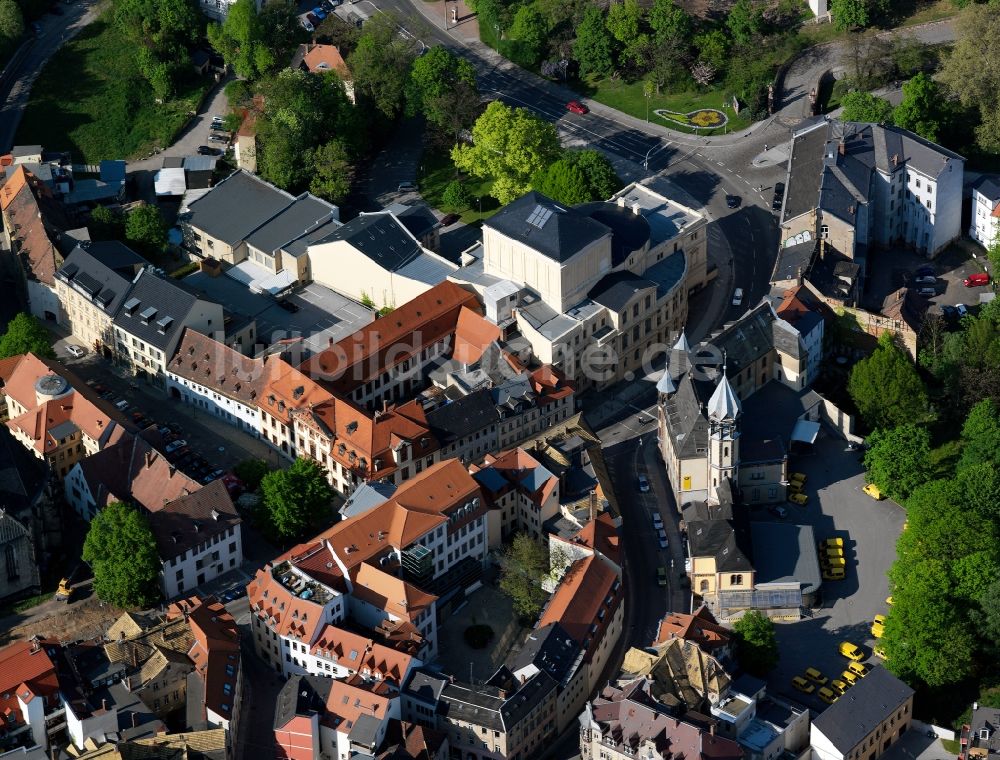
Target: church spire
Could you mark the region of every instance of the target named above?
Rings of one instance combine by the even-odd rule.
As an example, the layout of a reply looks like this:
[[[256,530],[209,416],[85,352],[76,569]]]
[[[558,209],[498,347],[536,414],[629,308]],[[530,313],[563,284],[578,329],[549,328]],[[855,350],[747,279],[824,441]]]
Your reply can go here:
[[[717,421],[736,420],[740,415],[742,410],[741,403],[731,386],[726,371],[726,364],[724,360],[720,381],[708,403],[707,408],[709,419]]]

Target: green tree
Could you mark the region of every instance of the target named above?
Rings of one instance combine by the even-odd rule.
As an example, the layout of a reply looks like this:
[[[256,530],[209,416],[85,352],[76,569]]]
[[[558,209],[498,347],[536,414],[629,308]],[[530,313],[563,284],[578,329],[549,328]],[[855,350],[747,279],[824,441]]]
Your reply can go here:
[[[609,7],[605,23],[609,31],[616,40],[624,46],[631,44],[639,34],[643,13],[636,0],[621,0],[612,3]]]
[[[540,584],[548,572],[548,555],[542,546],[525,533],[517,533],[500,557],[500,589],[512,599],[514,612],[524,618],[535,619],[548,595]]]
[[[521,62],[529,66],[533,66],[537,64],[544,50],[549,31],[545,17],[532,5],[521,5],[515,14],[511,25],[507,33],[508,40],[514,45],[517,55]]]
[[[42,358],[55,358],[55,353],[51,347],[52,337],[42,324],[33,316],[24,312],[20,312],[8,323],[7,330],[0,339],[0,359],[19,355],[30,352]]]
[[[940,78],[958,97],[964,106],[984,106],[991,109],[996,107],[996,94],[1000,89],[1000,68],[993,64],[1000,60],[1000,15],[993,4],[974,4],[965,9],[959,16],[955,24],[956,41],[950,53],[944,57]]]
[[[476,72],[471,63],[455,55],[443,46],[436,46],[413,62],[406,94],[408,113],[422,112],[429,123],[453,139],[458,131],[471,126],[477,115],[480,101],[476,80]]]
[[[985,463],[996,464],[1000,459],[1000,417],[996,403],[991,399],[983,399],[971,409],[962,429],[962,454],[958,467],[959,471],[975,465]]]
[[[93,240],[123,240],[125,236],[125,219],[122,212],[98,205],[91,213],[88,229]]]
[[[541,171],[533,178],[532,183],[535,189],[564,205],[575,205],[592,200],[586,177],[583,172],[568,159],[562,158]]]
[[[258,14],[256,0],[237,0],[230,7],[225,20],[222,24],[208,24],[207,33],[208,40],[240,77],[251,80],[255,79],[264,74],[273,66],[273,55],[270,60],[263,54],[267,52],[264,41],[265,29]]]
[[[329,523],[333,516],[331,504],[333,492],[328,483],[324,470],[314,459],[298,458],[290,467],[268,473],[261,480],[262,501],[261,508],[261,522],[265,532],[275,539],[286,540],[303,536],[308,532]]]
[[[458,180],[452,180],[446,187],[442,194],[442,206],[444,210],[455,212],[463,211],[471,206],[472,199],[470,193],[462,182]]]
[[[868,0],[830,0],[830,11],[837,29],[846,30],[868,27],[871,22],[871,13]]]
[[[878,346],[872,355],[857,363],[852,370],[848,383],[848,390],[863,418],[871,428],[886,428],[927,419],[928,401],[926,391],[916,369],[905,351],[896,344],[894,333],[885,332],[879,339]]]
[[[736,655],[741,665],[748,673],[763,678],[778,664],[779,652],[773,621],[758,610],[749,610],[732,626],[736,639]]]
[[[713,29],[702,34],[697,35],[694,39],[694,44],[698,51],[699,60],[709,63],[719,72],[725,71],[729,61],[729,41],[725,34],[719,29]]]
[[[1000,649],[1000,579],[996,579],[981,593],[979,600],[979,608],[972,614],[976,629],[980,632],[980,640],[984,642],[994,654]]]
[[[911,131],[931,141],[936,141],[947,120],[943,108],[944,98],[937,84],[922,71],[903,85],[903,96],[901,102],[893,111],[893,120],[897,126]]]
[[[893,121],[893,108],[889,101],[867,92],[859,91],[852,91],[843,96],[841,103],[843,108],[842,119],[846,121],[868,122],[891,125]]]
[[[726,24],[732,38],[739,45],[748,47],[761,34],[763,27],[763,12],[752,0],[738,0],[732,6],[726,19]]]
[[[233,469],[234,474],[242,481],[245,487],[248,492],[256,492],[260,486],[262,480],[272,469],[268,462],[263,459],[247,459],[237,464]]]
[[[613,39],[606,27],[601,9],[593,5],[587,7],[577,31],[577,36],[573,43],[573,55],[580,65],[580,72],[582,76],[592,75],[602,78],[610,75],[613,69]]]
[[[493,101],[472,128],[473,145],[462,144],[454,147],[451,154],[456,167],[479,177],[494,179],[491,194],[502,204],[509,203],[529,190],[532,177],[559,158],[561,150],[556,129],[551,123],[542,120],[525,109],[508,107],[499,101]]]
[[[158,577],[161,566],[154,537],[146,517],[133,506],[120,502],[114,502],[100,510],[92,520],[83,547],[83,559],[91,566],[94,576],[94,591],[101,600],[123,608],[148,606],[159,598]]]
[[[357,95],[370,101],[382,116],[394,120],[402,110],[411,65],[416,57],[416,49],[413,39],[398,34],[398,24],[393,16],[379,13],[365,24],[356,48],[348,58],[347,63],[353,75],[355,91]]]
[[[166,223],[157,207],[149,204],[143,204],[132,209],[127,215],[125,221],[125,239],[136,247],[149,253],[158,253],[166,246],[168,238],[168,229]]]
[[[867,480],[877,485],[881,491],[897,501],[903,501],[918,487],[927,481],[929,473],[928,460],[930,449],[930,439],[926,428],[913,424],[904,424],[888,430],[877,430],[868,436],[864,464],[867,471]]]
[[[0,0],[0,41],[8,44],[17,40],[24,34],[24,19],[20,8],[14,0]]]
[[[588,200],[606,200],[623,187],[623,183],[616,173],[612,165],[605,155],[593,149],[571,150],[565,153],[564,158],[573,166],[580,170],[585,177],[588,193]]]
[[[689,14],[677,5],[676,0],[655,0],[650,10],[648,20],[658,43],[666,39],[685,42],[691,39],[693,27],[692,19]]]
[[[350,192],[354,175],[354,171],[347,149],[342,140],[335,139],[315,150],[312,161],[313,174],[310,184],[310,192],[333,203],[341,204]]]

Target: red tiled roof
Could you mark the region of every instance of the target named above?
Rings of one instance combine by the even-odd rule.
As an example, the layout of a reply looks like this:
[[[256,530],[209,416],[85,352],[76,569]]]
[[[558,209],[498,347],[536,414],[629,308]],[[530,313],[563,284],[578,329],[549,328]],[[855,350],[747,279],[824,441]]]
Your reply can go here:
[[[574,562],[567,570],[545,608],[537,624],[537,629],[553,623],[559,623],[574,640],[586,650],[588,661],[621,601],[621,587],[618,574],[611,563],[597,555],[591,555]],[[611,604],[606,606],[605,601],[611,595]],[[600,613],[602,609],[606,610],[602,620]],[[612,592],[617,582],[619,591]]]
[[[412,657],[368,638],[332,625],[328,625],[323,628],[311,649],[312,654],[335,657],[339,664],[355,672],[364,675],[370,674],[393,681],[398,686],[406,675],[412,663]]]
[[[464,364],[474,364],[479,361],[486,347],[493,341],[498,341],[502,336],[501,329],[472,309],[463,307],[459,313],[456,327],[453,354],[453,358],[457,361]]]
[[[267,379],[264,359],[253,359],[189,327],[185,327],[175,352],[167,366],[167,371],[212,390],[247,406],[256,406],[261,400]]]
[[[730,631],[717,623],[708,608],[703,605],[693,615],[674,612],[667,614],[660,623],[656,641],[656,645],[674,638],[690,641],[694,643],[707,653],[728,646],[732,640],[732,635]]]
[[[265,364],[266,376],[263,391],[257,402],[261,409],[286,425],[290,424],[292,410],[307,409],[330,401],[333,397],[318,384],[283,360],[279,358],[270,360]]]
[[[29,172],[22,165],[18,165],[0,190],[0,207],[11,226],[11,236],[20,242],[19,254],[26,260],[31,276],[47,285],[54,285],[54,273],[62,263],[63,258],[53,244],[46,230],[43,213],[35,194],[47,192],[44,186]]]
[[[203,719],[206,706],[219,716],[230,716],[235,706],[237,680],[240,668],[240,652],[238,628],[232,616],[218,600],[211,598],[206,600],[195,596],[170,605],[167,612],[167,619],[174,619],[187,613],[187,620],[195,639],[188,653],[195,666],[195,670],[202,679],[204,686]],[[226,684],[230,686],[226,694]]]
[[[609,512],[605,511],[587,523],[573,538],[574,542],[600,552],[617,565],[621,566],[620,549],[620,538],[613,520]]]
[[[351,72],[336,45],[316,44],[311,46],[303,58],[303,62],[308,70],[313,73],[328,71],[334,71],[345,81],[352,81]]]
[[[26,701],[33,696],[41,696],[47,699],[52,698],[57,694],[59,687],[55,666],[43,645],[22,641],[0,649],[0,713],[17,716],[19,722],[23,722],[17,697],[22,696]]]
[[[400,363],[430,346],[454,334],[463,307],[479,313],[480,309],[474,294],[449,281],[443,281],[429,290],[345,338],[334,346],[308,359],[299,369],[337,393],[349,393],[359,386],[380,375],[387,369]]]

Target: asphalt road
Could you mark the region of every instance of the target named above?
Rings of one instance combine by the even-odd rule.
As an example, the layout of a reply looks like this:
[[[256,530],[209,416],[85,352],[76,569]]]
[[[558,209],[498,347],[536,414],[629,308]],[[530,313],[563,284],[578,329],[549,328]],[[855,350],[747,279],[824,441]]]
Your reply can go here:
[[[58,3],[64,14],[60,16],[47,14],[38,21],[43,31],[34,41],[30,50],[22,60],[9,84],[0,90],[0,99],[4,103],[0,109],[0,152],[7,152],[13,146],[15,135],[29,97],[32,84],[48,60],[61,46],[65,40],[71,38],[84,27],[96,18],[96,0],[80,0],[73,4]]]

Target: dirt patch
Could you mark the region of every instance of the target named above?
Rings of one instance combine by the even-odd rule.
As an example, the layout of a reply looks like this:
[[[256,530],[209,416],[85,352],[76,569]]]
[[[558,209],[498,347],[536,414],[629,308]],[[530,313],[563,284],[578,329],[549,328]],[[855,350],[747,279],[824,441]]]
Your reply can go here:
[[[36,635],[45,638],[53,638],[66,642],[101,637],[107,629],[121,614],[122,610],[93,598],[74,603],[68,613],[67,609],[61,606],[52,613],[29,619],[4,631],[4,643],[28,639]]]

